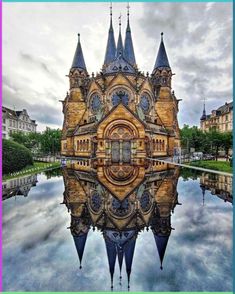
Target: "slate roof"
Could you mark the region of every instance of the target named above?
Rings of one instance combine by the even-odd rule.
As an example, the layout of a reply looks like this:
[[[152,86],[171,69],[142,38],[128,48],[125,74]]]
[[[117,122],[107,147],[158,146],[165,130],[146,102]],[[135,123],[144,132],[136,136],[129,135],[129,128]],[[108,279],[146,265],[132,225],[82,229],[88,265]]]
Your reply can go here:
[[[117,45],[116,53],[116,57],[119,57],[120,55],[123,56],[124,52],[122,37],[121,32],[121,27],[119,30],[119,35]]]
[[[233,109],[233,102],[229,102],[231,103],[226,103],[222,106],[220,107],[216,110],[218,113],[219,114],[223,114],[227,113],[231,110]]]
[[[115,41],[113,28],[112,21],[112,15],[110,21],[110,26],[108,35],[108,39],[107,43],[105,56],[104,63],[104,64],[108,64],[114,60],[115,59],[116,51],[116,45]]]
[[[161,67],[165,67],[170,68],[170,66],[167,55],[165,48],[165,47],[163,39],[163,33],[161,33],[161,41],[158,52],[156,60],[154,67],[154,70]]]
[[[119,56],[115,58],[115,60],[110,63],[107,67],[103,69],[103,73],[105,74],[110,73],[120,72],[131,73],[136,73],[136,71],[134,67],[122,56],[124,55],[119,55]]]
[[[124,56],[125,58],[130,64],[135,65],[136,63],[135,57],[133,44],[132,39],[131,31],[130,27],[129,18],[128,16],[127,28],[126,29],[126,33],[124,49]]]
[[[216,116],[218,116],[228,113],[232,110],[233,110],[233,102],[229,102],[228,104],[226,101],[226,103],[215,110],[213,111],[216,111]],[[209,119],[212,115],[210,114],[208,115],[206,115],[206,119]]]
[[[73,60],[71,68],[78,68],[82,69],[87,70],[86,67],[84,58],[81,45],[80,38],[80,34],[78,34],[78,41],[77,46]]]

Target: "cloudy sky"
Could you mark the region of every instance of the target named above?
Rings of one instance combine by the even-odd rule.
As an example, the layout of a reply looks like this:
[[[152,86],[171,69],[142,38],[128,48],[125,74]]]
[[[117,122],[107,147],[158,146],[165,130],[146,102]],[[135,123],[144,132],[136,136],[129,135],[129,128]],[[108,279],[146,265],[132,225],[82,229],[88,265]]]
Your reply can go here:
[[[3,3],[3,105],[17,110],[26,108],[32,118],[37,120],[39,130],[44,130],[45,126],[54,127],[61,127],[63,118],[60,100],[64,98],[69,85],[67,75],[71,65],[77,42],[77,32],[81,34],[82,45],[86,63],[89,73],[99,71],[103,63],[109,23],[109,3]],[[165,44],[172,71],[176,74],[173,78],[173,88],[178,99],[183,99],[180,104],[179,121],[181,127],[185,123],[191,125],[198,125],[200,116],[202,112],[203,101],[206,97],[206,107],[208,112],[232,100],[232,3],[131,3],[131,24],[133,40],[137,63],[141,71],[152,72],[160,40],[160,34],[163,30]],[[118,15],[122,13],[123,24],[122,31],[124,36],[126,21],[126,3],[113,3],[113,12],[116,40],[118,29]]]

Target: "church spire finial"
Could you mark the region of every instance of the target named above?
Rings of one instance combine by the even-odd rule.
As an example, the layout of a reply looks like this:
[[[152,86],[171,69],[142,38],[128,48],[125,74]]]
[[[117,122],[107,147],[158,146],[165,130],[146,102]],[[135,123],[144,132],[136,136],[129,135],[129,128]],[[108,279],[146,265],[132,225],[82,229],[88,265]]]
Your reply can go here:
[[[163,43],[163,37],[164,33],[162,31],[161,33],[161,40]]]
[[[121,20],[122,14],[120,12],[119,21],[119,32],[121,32]]]
[[[119,21],[119,35],[118,40],[116,53],[116,57],[123,56],[123,45],[121,31],[121,16],[122,16],[120,12]]]
[[[110,16],[112,20],[112,2],[110,2]]]

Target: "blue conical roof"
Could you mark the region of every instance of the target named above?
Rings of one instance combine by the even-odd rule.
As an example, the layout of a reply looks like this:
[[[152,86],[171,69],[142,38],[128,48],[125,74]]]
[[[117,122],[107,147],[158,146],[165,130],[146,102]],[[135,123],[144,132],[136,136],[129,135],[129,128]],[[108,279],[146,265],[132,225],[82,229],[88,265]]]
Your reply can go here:
[[[134,254],[135,246],[136,242],[136,238],[134,236],[125,246],[125,257],[126,269],[128,280],[128,287],[129,289],[130,277],[131,271],[133,258]]]
[[[105,239],[106,249],[107,251],[109,267],[111,278],[111,288],[113,285],[113,278],[115,266],[117,253],[116,251],[116,247],[114,243],[110,241],[106,238]]]
[[[165,47],[163,39],[163,33],[161,33],[161,41],[158,52],[156,60],[154,67],[154,69],[161,67],[166,67],[170,68],[170,67],[167,55],[165,48]]]
[[[80,34],[78,34],[78,41],[77,46],[73,60],[71,68],[78,68],[86,70],[86,67],[83,55],[80,39]]]
[[[123,263],[124,251],[122,246],[117,246],[118,261],[119,265],[120,273],[120,279],[121,277],[122,265]]]
[[[116,53],[116,57],[121,56],[123,56],[124,51],[122,38],[121,31],[121,27],[120,25],[119,34],[117,45]]]
[[[131,31],[129,21],[129,15],[128,18],[126,33],[124,49],[124,54],[125,58],[130,64],[135,65],[136,63],[135,57],[133,44],[132,39]]]
[[[162,270],[162,265],[164,257],[165,252],[167,245],[169,237],[170,236],[159,236],[156,234],[154,234],[155,241],[157,246],[159,256],[161,264],[161,267],[160,267]]]
[[[105,56],[104,63],[105,64],[107,65],[115,59],[116,51],[116,46],[115,41],[113,28],[112,21],[112,16],[111,14],[110,25],[108,36],[108,40],[107,43]]]
[[[77,252],[79,257],[80,263],[80,269],[81,267],[82,259],[83,255],[86,242],[87,238],[87,234],[89,233],[85,233],[79,236],[75,236],[73,237],[75,244]]]

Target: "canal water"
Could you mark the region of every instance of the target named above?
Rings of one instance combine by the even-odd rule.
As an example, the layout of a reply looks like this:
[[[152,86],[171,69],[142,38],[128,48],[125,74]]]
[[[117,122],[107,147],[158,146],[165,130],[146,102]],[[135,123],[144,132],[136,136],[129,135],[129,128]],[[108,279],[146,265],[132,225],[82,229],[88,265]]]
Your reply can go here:
[[[113,284],[113,291],[127,291],[131,291],[232,291],[232,194],[232,178],[224,176],[193,171],[189,169],[167,168],[157,172],[146,174],[140,184],[133,189],[131,196],[121,201],[116,197],[103,185],[98,182],[95,175],[66,168],[47,172],[3,183],[3,291],[110,291]],[[120,280],[120,265],[122,278]]]

